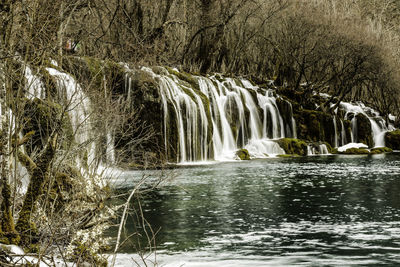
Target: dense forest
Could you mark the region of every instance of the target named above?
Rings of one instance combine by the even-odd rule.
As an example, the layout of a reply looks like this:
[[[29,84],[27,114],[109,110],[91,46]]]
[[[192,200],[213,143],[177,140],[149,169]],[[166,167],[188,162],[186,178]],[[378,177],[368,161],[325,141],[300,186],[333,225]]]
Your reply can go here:
[[[101,180],[102,163],[114,161],[108,142],[114,142],[109,131],[118,132],[119,150],[129,147],[129,155],[139,146],[153,142],[152,138],[157,130],[140,122],[141,113],[129,104],[130,99],[117,97],[124,75],[121,70],[123,64],[139,68],[161,66],[178,76],[177,70],[194,75],[204,75],[216,73],[227,76],[245,78],[259,85],[272,83],[289,97],[293,96],[301,107],[309,105],[309,98],[319,92],[330,96],[319,105],[319,112],[332,114],[342,101],[361,101],[379,112],[387,122],[392,115],[400,119],[400,2],[393,0],[167,0],[156,1],[136,0],[74,0],[68,1],[50,0],[0,0],[0,146],[1,192],[0,243],[20,245],[28,251],[41,255],[57,250],[63,260],[73,262],[106,263],[99,253],[107,248],[107,239],[99,238],[110,225],[109,220],[115,219],[117,207],[111,207],[107,204],[112,194],[110,187]],[[72,99],[81,97],[76,90],[67,102],[56,89],[62,86],[53,76],[66,77],[61,70],[66,70],[78,80],[96,109],[87,111]],[[40,76],[47,89],[46,96],[40,100],[27,96],[27,66]],[[22,165],[30,178],[22,192],[17,170],[18,164]],[[89,118],[96,131],[88,138],[82,129],[85,121]],[[91,149],[97,152],[98,158],[92,159]],[[92,142],[106,144],[103,148],[96,147]],[[59,246],[68,247],[65,253]],[[89,65],[82,69],[82,61]],[[0,254],[0,262],[7,259]],[[180,77],[190,83],[190,78]],[[67,119],[72,112],[75,117]]]

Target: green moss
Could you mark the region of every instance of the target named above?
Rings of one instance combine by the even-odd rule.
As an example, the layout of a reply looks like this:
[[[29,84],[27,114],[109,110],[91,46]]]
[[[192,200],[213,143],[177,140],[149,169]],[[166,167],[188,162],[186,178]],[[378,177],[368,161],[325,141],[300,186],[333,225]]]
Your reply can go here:
[[[307,144],[305,141],[297,139],[291,138],[284,138],[276,141],[285,152],[287,154],[293,155],[297,155],[306,156],[307,154]]]
[[[350,148],[348,149],[341,154],[367,154],[371,153],[366,149],[362,148]]]
[[[103,68],[104,64],[98,59],[90,57],[85,57],[83,58],[86,63],[87,67],[91,74],[89,77],[91,78],[91,81],[94,85],[95,86],[99,88],[102,88],[104,74],[103,76]]]
[[[323,142],[321,143],[325,144],[329,153],[334,154],[333,152],[335,151],[332,147],[328,142]]]
[[[36,149],[41,150],[45,145],[50,134],[56,131],[61,137],[61,144],[63,148],[69,147],[74,141],[74,132],[68,115],[59,104],[48,100],[41,100],[36,98],[35,100],[24,99],[24,126],[23,132],[26,134],[30,132],[34,132],[33,136],[27,143],[27,152],[29,154]]]
[[[277,157],[282,158],[287,158],[300,157],[300,155],[296,154],[280,154],[282,155],[277,155]]]
[[[236,156],[238,157],[242,160],[248,160],[252,159],[250,157],[250,155],[247,149],[241,149],[237,151],[236,152]]]
[[[379,148],[374,148],[370,150],[370,154],[376,154],[389,153],[393,152],[393,150],[387,147],[377,147]]]
[[[179,72],[174,70],[171,68],[167,67],[168,72],[176,76],[180,79],[187,82],[188,83],[197,90],[200,91],[200,88],[198,83],[196,79],[191,74],[183,72]]]
[[[319,111],[302,109],[299,110],[298,107],[293,106],[293,111],[297,126],[297,130],[298,138],[309,141],[316,142],[320,141],[328,143],[332,146],[334,142],[335,138],[335,131],[333,121],[333,116]]]
[[[2,193],[1,191],[2,196],[1,211],[0,209],[1,214],[0,223],[0,237],[3,242],[9,244],[19,244],[20,237],[15,228],[14,223],[11,206],[12,206],[11,199],[11,190],[8,182],[3,183]]]

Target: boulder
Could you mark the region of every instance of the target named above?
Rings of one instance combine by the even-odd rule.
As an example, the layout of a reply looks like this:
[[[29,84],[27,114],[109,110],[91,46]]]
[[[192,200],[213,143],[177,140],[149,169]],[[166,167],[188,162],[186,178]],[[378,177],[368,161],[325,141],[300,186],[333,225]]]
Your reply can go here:
[[[378,148],[374,148],[370,150],[370,154],[376,154],[389,153],[393,152],[393,150],[387,147],[376,147]]]
[[[396,131],[387,132],[385,135],[385,142],[386,146],[394,150],[400,150],[400,130],[394,130]]]
[[[250,157],[250,155],[247,149],[241,149],[237,151],[236,152],[236,156],[241,160],[248,160],[252,159]]]
[[[363,143],[371,147],[374,145],[373,137],[372,136],[371,123],[369,119],[363,114],[360,113],[356,115],[357,125],[357,131],[358,141],[359,143]]]
[[[307,154],[307,143],[304,141],[298,139],[290,138],[284,138],[276,141],[285,152],[287,154],[293,155],[306,156]]]

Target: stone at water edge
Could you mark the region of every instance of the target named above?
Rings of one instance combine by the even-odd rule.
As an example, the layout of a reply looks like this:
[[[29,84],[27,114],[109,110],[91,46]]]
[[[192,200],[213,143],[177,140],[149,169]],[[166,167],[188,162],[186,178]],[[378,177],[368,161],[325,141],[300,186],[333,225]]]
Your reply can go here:
[[[248,160],[252,159],[250,157],[250,155],[247,149],[241,149],[237,151],[235,152],[237,153],[235,153],[237,157],[241,160]]]
[[[394,150],[400,150],[400,130],[394,130],[396,131],[387,132],[385,135],[385,142],[386,146]]]
[[[370,150],[370,154],[378,154],[387,153],[391,153],[394,151],[390,148],[386,147],[375,147],[377,148],[373,148]]]
[[[286,154],[296,155],[305,156],[307,155],[307,145],[305,141],[297,139],[291,138],[284,138],[274,141],[277,142],[281,148],[285,151]]]

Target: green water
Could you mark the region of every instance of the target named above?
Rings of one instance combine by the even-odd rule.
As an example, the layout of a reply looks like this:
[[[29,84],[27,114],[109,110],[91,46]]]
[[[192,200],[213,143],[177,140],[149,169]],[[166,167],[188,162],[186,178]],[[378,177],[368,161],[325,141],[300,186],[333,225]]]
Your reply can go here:
[[[328,156],[285,159],[272,159],[225,163],[199,166],[188,166],[179,168],[177,176],[173,181],[145,196],[141,200],[145,217],[157,233],[156,238],[161,266],[246,266],[346,266],[350,265],[367,266],[400,266],[400,153],[374,156]],[[134,253],[134,238],[123,249],[122,253]],[[127,225],[128,234],[136,228],[131,217]]]

